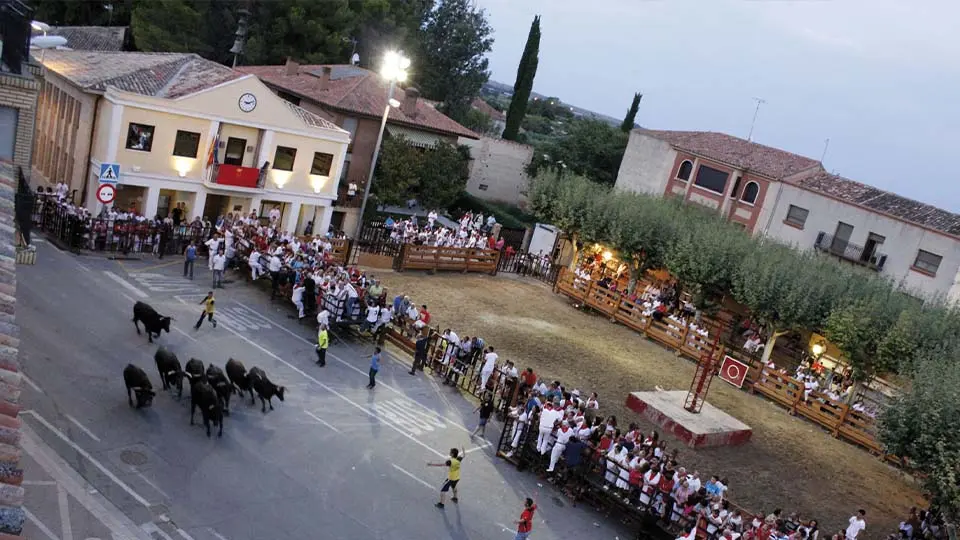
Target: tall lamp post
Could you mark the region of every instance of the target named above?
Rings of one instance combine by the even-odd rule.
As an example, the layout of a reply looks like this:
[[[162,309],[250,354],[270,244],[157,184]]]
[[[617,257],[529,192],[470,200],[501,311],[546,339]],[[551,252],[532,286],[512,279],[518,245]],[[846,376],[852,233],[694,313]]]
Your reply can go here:
[[[372,184],[386,125],[391,107],[399,107],[400,103],[393,98],[397,82],[405,82],[407,75],[407,70],[411,64],[410,59],[405,57],[402,53],[392,51],[385,54],[383,65],[381,69],[381,76],[389,82],[389,87],[386,106],[385,106],[371,163],[368,177],[365,187],[356,232],[353,240],[358,241],[362,232],[364,215]]]

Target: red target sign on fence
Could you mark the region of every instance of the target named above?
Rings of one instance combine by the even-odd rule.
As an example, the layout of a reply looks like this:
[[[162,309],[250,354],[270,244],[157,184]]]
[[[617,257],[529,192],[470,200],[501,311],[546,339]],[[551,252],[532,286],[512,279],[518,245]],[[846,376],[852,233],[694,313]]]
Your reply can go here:
[[[720,368],[719,377],[723,380],[738,388],[742,388],[745,381],[748,369],[747,365],[727,355],[725,355]]]

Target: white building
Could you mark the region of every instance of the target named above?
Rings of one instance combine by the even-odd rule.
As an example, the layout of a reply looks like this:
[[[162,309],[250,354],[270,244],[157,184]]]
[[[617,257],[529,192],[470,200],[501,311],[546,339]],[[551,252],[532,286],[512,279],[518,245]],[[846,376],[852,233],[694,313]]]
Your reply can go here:
[[[632,132],[617,179],[617,188],[644,193],[678,197],[714,209],[727,219],[741,225],[755,235],[764,235],[803,249],[813,249],[881,273],[907,290],[926,296],[941,296],[960,302],[960,216],[950,212],[826,172],[818,161],[721,133],[701,132],[655,131],[638,129]]]

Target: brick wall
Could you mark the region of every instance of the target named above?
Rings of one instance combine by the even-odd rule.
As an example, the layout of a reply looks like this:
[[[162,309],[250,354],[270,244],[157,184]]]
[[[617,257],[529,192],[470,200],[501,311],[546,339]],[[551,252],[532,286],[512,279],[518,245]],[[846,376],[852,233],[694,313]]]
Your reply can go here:
[[[0,163],[0,540],[19,539],[25,516],[22,507],[24,494],[22,486],[23,472],[20,464],[21,452],[19,444],[21,422],[19,418],[21,377],[18,357],[19,331],[15,318],[16,286],[14,204],[17,183],[14,166],[8,163]]]
[[[0,73],[0,106],[12,107],[18,110],[18,126],[13,158],[14,164],[23,167],[26,174],[31,170],[35,122],[35,115],[37,98],[40,87],[39,68],[28,64],[23,75]]]

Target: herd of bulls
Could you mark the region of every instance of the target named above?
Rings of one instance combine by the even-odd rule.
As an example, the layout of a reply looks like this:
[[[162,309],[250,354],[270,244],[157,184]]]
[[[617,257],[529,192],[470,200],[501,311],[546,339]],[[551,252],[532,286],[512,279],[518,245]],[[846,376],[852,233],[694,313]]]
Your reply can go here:
[[[218,436],[222,436],[224,415],[229,415],[230,395],[249,393],[252,405],[255,401],[254,392],[261,401],[261,409],[265,414],[267,405],[273,410],[272,399],[275,395],[280,401],[284,401],[285,388],[271,382],[262,368],[254,367],[248,371],[241,362],[230,358],[223,369],[211,364],[204,369],[203,362],[192,357],[183,367],[175,354],[161,346],[154,357],[163,390],[177,389],[178,400],[183,394],[183,379],[189,380],[191,405],[190,425],[194,424],[194,413],[199,407],[208,438],[211,434],[211,423],[219,428]],[[146,371],[135,365],[129,364],[124,368],[123,375],[130,406],[139,408],[151,405],[155,393]],[[138,321],[142,322],[152,343],[153,334],[160,335],[161,328],[169,333],[169,324],[172,318],[161,316],[150,306],[138,301],[134,307],[134,320],[139,335]]]

